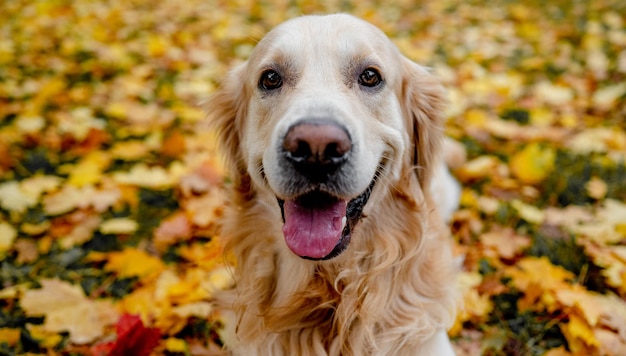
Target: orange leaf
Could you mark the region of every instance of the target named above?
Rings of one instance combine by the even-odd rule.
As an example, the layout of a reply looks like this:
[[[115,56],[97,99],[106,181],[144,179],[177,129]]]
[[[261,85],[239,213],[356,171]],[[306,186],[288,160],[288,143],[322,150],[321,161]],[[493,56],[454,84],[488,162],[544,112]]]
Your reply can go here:
[[[154,233],[154,242],[157,249],[163,251],[168,247],[180,241],[184,241],[192,237],[192,231],[191,224],[185,213],[179,212],[169,217],[163,221],[161,223]]]
[[[181,156],[185,153],[186,149],[185,137],[180,131],[176,130],[171,133],[164,141],[161,148],[161,153],[166,156],[175,158]]]

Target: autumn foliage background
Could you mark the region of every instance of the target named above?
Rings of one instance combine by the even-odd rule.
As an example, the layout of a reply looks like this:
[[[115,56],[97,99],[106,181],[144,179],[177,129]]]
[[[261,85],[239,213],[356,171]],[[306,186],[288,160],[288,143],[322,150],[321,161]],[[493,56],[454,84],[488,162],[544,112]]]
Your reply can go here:
[[[0,2],[0,355],[36,354],[61,355],[209,355],[219,351],[221,320],[211,303],[215,291],[233,286],[221,252],[218,220],[223,208],[223,187],[228,186],[199,102],[212,93],[231,65],[246,58],[257,40],[272,27],[298,14],[350,12],[382,28],[409,58],[433,68],[449,90],[447,134],[466,146],[469,160],[453,171],[464,186],[461,206],[450,225],[458,254],[465,257],[459,281],[465,306],[450,334],[459,355],[626,355],[626,3],[618,0],[570,1],[402,1],[267,1],[162,0],[107,1],[19,0]]]

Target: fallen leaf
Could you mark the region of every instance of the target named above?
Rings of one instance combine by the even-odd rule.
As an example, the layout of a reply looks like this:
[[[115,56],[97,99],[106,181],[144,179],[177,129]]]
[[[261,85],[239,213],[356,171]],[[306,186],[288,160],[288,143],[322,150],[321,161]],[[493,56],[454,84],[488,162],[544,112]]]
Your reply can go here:
[[[180,157],[185,153],[186,149],[186,145],[185,136],[179,131],[174,131],[169,134],[165,139],[162,144],[161,149],[162,154],[168,157]]]
[[[47,348],[54,348],[58,346],[63,340],[63,336],[57,332],[48,330],[50,328],[38,325],[33,325],[29,324],[27,326],[29,333],[31,337],[39,342],[40,346]]]
[[[592,198],[599,200],[605,197],[608,190],[607,184],[601,179],[597,177],[593,177],[586,183],[585,187],[588,195]]]
[[[188,346],[187,348],[187,344],[184,340],[176,338],[169,338],[165,340],[165,347],[167,351],[172,352],[179,353],[183,353],[187,352]]]
[[[43,287],[39,289],[26,291],[20,300],[20,304],[27,316],[44,316],[43,330],[54,333],[68,331],[72,342],[79,344],[89,343],[102,336],[106,327],[114,323],[117,318],[117,313],[109,301],[94,301],[87,298],[80,287],[57,279],[43,279],[39,281]]]
[[[114,218],[102,222],[99,227],[100,232],[104,234],[132,234],[138,229],[139,225],[136,221],[128,218]]]
[[[11,225],[6,222],[0,221],[0,253],[9,250],[12,246],[17,236],[17,230]]]
[[[2,327],[4,328],[0,328],[0,344],[5,344],[9,346],[10,347],[15,346],[15,344],[19,341],[21,332],[20,329],[10,328]]]
[[[598,340],[599,346],[599,352],[601,355],[614,356],[626,355],[626,341],[624,337],[605,329],[594,329],[594,337]]]
[[[86,156],[77,164],[71,168],[70,174],[68,179],[68,183],[77,187],[81,187],[87,185],[97,184],[102,178],[103,171],[107,168],[111,160],[108,154],[100,151],[93,151]]]
[[[550,105],[558,106],[567,104],[571,102],[574,96],[572,89],[564,86],[557,85],[544,81],[536,85],[534,89],[534,95],[541,100],[546,103]]]
[[[153,167],[149,167],[142,163],[141,163],[134,166],[128,173],[122,172],[113,173],[113,179],[120,184],[126,184],[157,189],[171,187],[174,183],[174,179],[170,173],[162,167],[157,166]]]
[[[34,207],[38,202],[38,198],[28,194],[21,189],[19,181],[9,181],[0,184],[0,207],[6,210],[21,213],[25,212],[29,208]]]
[[[181,246],[179,250],[180,256],[190,262],[197,266],[200,266],[208,270],[211,270],[223,262],[223,250],[221,245],[215,238],[208,243],[195,243],[188,245]]]
[[[501,162],[496,157],[488,156],[481,156],[477,158],[467,162],[457,172],[457,173],[463,181],[471,180],[474,179],[489,178],[493,177],[493,173]]]
[[[208,190],[207,194],[201,196],[188,199],[184,204],[184,209],[190,215],[192,224],[201,227],[207,227],[211,224],[216,222],[218,218],[222,216],[223,214],[225,198],[217,189]]]
[[[531,223],[540,224],[544,222],[545,218],[545,212],[537,207],[530,205],[524,203],[519,200],[512,200],[511,205],[517,212],[521,218]]]
[[[136,277],[147,279],[157,277],[165,267],[162,261],[156,257],[150,255],[143,251],[133,248],[127,248],[120,252],[114,252],[109,255],[109,259],[103,268],[107,271],[114,272],[121,278]]]
[[[511,229],[497,229],[485,233],[480,236],[480,240],[487,248],[491,248],[495,250],[497,256],[507,259],[511,259],[520,253],[524,249],[530,246],[531,242],[529,238],[525,236],[515,234],[515,232]]]
[[[544,180],[548,175],[552,173],[556,153],[552,148],[535,143],[528,144],[520,151],[513,155],[510,160],[510,168],[514,175],[522,182],[530,184],[535,184]]]
[[[204,319],[208,319],[213,311],[213,307],[211,303],[207,302],[197,302],[185,304],[172,308],[172,313],[178,316],[178,317],[186,319],[192,317],[196,317]]]
[[[159,329],[155,328],[146,328],[141,320],[139,316],[124,314],[116,324],[117,337],[116,341],[97,345],[92,348],[92,353],[96,356],[100,355],[105,356],[129,355],[138,356],[149,356],[160,341],[161,334]]]
[[[575,314],[571,314],[569,322],[565,324],[561,325],[561,329],[568,342],[569,346],[573,353],[589,352],[596,349],[599,345],[599,343],[595,336],[593,331],[583,318],[580,317]]]
[[[132,141],[125,141],[116,143],[109,151],[110,155],[115,158],[129,161],[138,160],[146,156],[150,153],[150,149],[145,143],[141,141],[134,140]]]
[[[13,247],[17,253],[16,260],[17,264],[23,264],[35,262],[39,255],[36,243],[30,239],[25,239],[23,238],[16,241]],[[0,231],[0,236],[2,233]]]
[[[186,214],[179,212],[163,220],[154,233],[154,239],[155,247],[161,251],[165,250],[170,246],[178,242],[187,240],[192,237],[192,229],[191,224]]]
[[[600,109],[607,110],[611,109],[614,105],[618,103],[620,98],[626,97],[626,83],[622,83],[614,85],[608,86],[595,91],[592,97],[592,102],[594,106]]]
[[[477,288],[482,282],[482,277],[479,273],[461,272],[457,278],[457,284],[460,293],[463,297],[462,307],[458,311],[459,314],[454,325],[452,327],[449,332],[452,335],[457,335],[462,331],[462,323],[470,320],[477,321],[484,320],[493,309],[493,305],[488,295],[480,295]]]
[[[552,265],[547,257],[524,257],[515,266],[507,267],[504,272],[512,278],[511,282],[523,292],[532,284],[536,284],[545,290],[551,291],[571,287],[569,282],[576,277],[570,271],[566,270],[563,267]]]

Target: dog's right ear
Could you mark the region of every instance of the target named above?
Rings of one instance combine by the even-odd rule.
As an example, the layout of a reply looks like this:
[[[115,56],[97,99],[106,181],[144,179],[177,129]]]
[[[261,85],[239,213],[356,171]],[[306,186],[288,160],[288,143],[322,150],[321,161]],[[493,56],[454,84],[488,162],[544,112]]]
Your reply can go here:
[[[220,88],[210,96],[204,107],[209,121],[209,126],[218,134],[218,148],[220,152],[224,157],[225,163],[229,176],[232,180],[237,188],[241,189],[243,185],[249,185],[249,177],[246,170],[246,165],[242,156],[240,147],[243,122],[247,114],[248,100],[248,93],[245,85],[244,74],[246,67],[246,63],[242,63],[231,70],[221,84]]]

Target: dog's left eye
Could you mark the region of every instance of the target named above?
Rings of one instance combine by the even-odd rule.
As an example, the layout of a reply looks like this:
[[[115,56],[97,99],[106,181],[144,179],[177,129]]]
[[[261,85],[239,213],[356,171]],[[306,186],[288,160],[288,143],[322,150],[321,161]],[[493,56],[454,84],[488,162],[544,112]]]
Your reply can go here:
[[[259,82],[259,88],[266,90],[271,90],[276,89],[281,87],[283,82],[281,77],[276,71],[272,70],[266,70],[261,76]]]
[[[372,68],[366,68],[359,76],[358,81],[360,85],[367,87],[375,87],[379,85],[382,81],[381,75],[380,74],[376,69]]]

